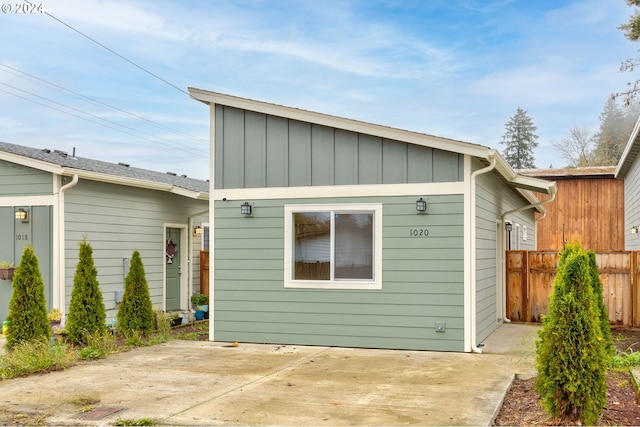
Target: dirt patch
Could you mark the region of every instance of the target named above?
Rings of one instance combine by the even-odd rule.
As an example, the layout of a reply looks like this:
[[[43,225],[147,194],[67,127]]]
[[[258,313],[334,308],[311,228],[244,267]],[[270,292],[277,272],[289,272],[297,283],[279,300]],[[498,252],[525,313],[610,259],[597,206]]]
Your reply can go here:
[[[511,425],[531,426],[564,425],[581,425],[578,420],[553,418],[544,410],[540,403],[538,394],[535,390],[535,378],[523,380],[515,380],[507,394],[494,424],[498,426]],[[635,426],[640,425],[640,407],[638,403],[638,397],[634,389],[630,373],[612,371],[607,374],[607,404],[597,425],[604,425]],[[612,333],[617,350],[621,352],[640,351],[640,328],[613,328]]]

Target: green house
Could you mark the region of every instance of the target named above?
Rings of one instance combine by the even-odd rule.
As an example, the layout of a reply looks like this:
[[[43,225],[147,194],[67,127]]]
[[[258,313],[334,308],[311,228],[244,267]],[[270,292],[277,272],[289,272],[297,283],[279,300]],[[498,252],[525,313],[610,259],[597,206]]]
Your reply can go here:
[[[24,245],[32,245],[38,257],[45,284],[45,294],[49,308],[58,308],[64,315],[69,305],[78,255],[79,243],[85,235],[91,245],[108,318],[116,317],[118,303],[124,289],[124,279],[128,271],[129,258],[135,249],[142,255],[153,304],[165,310],[189,310],[191,305],[188,297],[199,287],[199,255],[203,238],[195,235],[192,230],[208,221],[208,182],[188,177],[136,168],[123,163],[116,164],[80,157],[59,150],[41,149],[0,142],[0,261],[19,263]],[[12,291],[11,280],[0,280],[0,319],[6,319]]]
[[[518,175],[494,148],[191,88],[190,96],[210,106],[211,134],[210,225],[210,250],[214,257],[210,271],[210,340],[267,343],[469,352],[480,351],[483,340],[505,320],[504,252],[506,248],[535,249],[535,212],[544,213],[544,206],[532,192],[555,195],[555,183]]]

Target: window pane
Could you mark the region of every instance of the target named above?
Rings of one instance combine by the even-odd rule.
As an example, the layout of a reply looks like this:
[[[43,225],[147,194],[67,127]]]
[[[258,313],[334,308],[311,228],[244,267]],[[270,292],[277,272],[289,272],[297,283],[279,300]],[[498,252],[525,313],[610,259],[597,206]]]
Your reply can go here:
[[[355,214],[335,213],[335,279],[373,279],[373,213],[361,213]]]
[[[295,266],[293,274],[293,278],[297,280],[330,280],[330,241],[331,219],[330,212],[303,212],[293,214],[295,249]]]

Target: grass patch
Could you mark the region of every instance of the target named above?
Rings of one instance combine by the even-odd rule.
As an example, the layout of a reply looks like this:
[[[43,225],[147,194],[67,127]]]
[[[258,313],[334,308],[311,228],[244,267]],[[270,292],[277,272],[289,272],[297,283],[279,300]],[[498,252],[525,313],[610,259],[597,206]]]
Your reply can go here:
[[[156,421],[150,418],[141,418],[139,419],[121,419],[117,420],[114,424],[116,426],[152,426],[156,425]]]
[[[62,344],[51,345],[47,342],[39,341],[27,341],[16,345],[0,358],[0,379],[8,379],[29,374],[66,368],[76,363],[76,358],[73,353],[68,350],[66,345]]]

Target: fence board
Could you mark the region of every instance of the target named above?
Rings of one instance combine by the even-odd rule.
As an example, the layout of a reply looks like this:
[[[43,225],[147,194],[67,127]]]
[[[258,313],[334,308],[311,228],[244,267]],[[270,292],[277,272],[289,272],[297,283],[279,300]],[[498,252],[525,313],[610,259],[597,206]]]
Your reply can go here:
[[[557,272],[559,252],[511,251],[507,251],[507,313],[511,321],[539,322],[548,311],[548,306]],[[626,326],[640,326],[640,304],[638,300],[639,272],[640,268],[638,252],[628,251],[618,251],[616,252],[596,252],[596,258],[603,287],[603,300],[607,309],[610,324]]]

